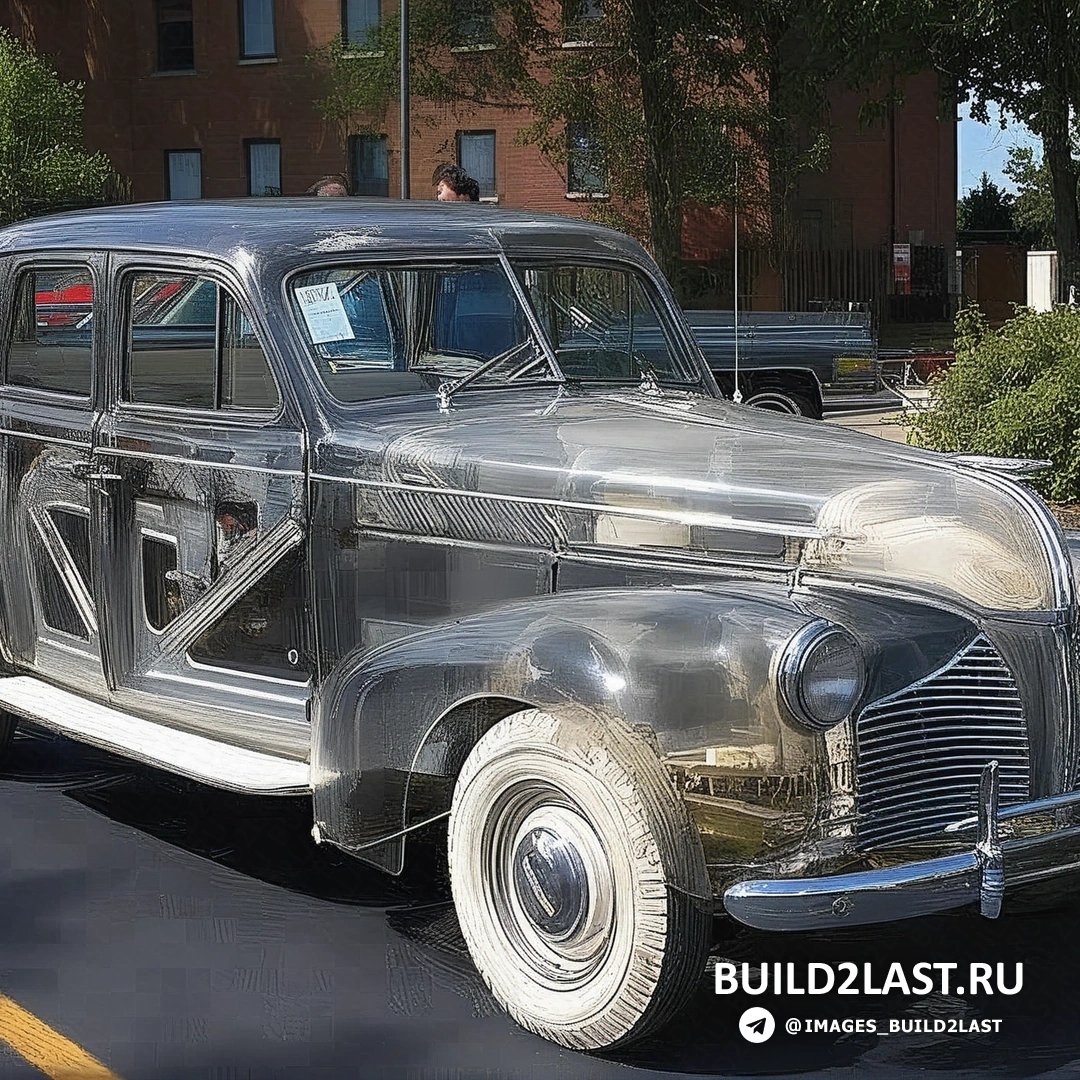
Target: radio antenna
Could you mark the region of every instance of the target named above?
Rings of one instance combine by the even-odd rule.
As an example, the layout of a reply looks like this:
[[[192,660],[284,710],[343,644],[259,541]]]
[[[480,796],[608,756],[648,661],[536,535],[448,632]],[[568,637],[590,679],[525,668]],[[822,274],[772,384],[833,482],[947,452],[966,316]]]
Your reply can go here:
[[[739,239],[738,216],[738,158],[736,153],[734,161],[734,188],[733,211],[734,241],[734,386],[733,401],[741,404],[743,397],[739,382]]]

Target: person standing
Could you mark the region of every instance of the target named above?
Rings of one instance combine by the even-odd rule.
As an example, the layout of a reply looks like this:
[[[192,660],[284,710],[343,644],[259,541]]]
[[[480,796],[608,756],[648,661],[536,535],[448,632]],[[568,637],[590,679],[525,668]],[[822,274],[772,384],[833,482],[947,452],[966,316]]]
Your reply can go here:
[[[479,183],[468,175],[460,165],[445,162],[436,169],[432,178],[432,183],[436,190],[436,200],[441,201],[479,201]]]

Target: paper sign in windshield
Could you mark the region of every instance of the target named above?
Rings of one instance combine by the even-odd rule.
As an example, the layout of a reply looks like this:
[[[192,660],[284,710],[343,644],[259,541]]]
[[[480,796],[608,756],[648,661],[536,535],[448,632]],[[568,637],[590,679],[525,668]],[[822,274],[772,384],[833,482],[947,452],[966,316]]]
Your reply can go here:
[[[340,297],[337,284],[331,281],[321,284],[296,287],[295,293],[312,340],[316,344],[354,339],[354,334]]]

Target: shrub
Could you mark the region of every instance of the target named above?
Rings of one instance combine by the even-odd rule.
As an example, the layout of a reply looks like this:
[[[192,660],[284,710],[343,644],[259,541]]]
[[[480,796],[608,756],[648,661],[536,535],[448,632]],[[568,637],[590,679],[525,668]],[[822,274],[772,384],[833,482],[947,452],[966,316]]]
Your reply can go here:
[[[42,58],[7,31],[0,29],[0,225],[56,209],[127,200],[127,184],[114,173],[106,154],[89,152],[82,144],[83,89],[79,83],[62,81],[47,60]]]
[[[1065,502],[1080,499],[1080,311],[1064,307],[1045,314],[1021,308],[1000,330],[990,331],[978,308],[961,310],[956,319],[956,360],[931,386],[931,407],[915,416],[909,424],[908,443],[937,450],[1051,460],[1052,468],[1031,478],[1031,485],[1048,499]]]

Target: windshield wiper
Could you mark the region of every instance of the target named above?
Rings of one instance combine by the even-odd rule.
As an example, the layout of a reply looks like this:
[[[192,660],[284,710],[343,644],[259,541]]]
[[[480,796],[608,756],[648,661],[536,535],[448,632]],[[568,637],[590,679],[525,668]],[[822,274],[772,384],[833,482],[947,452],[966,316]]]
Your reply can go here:
[[[439,411],[448,411],[452,406],[452,396],[458,391],[502,363],[513,358],[526,349],[535,346],[535,342],[530,339],[518,344],[488,360],[469,373],[454,380],[445,380],[439,384],[437,391]],[[515,372],[511,378],[529,369],[535,362],[548,359],[542,353],[528,361],[526,365]]]

